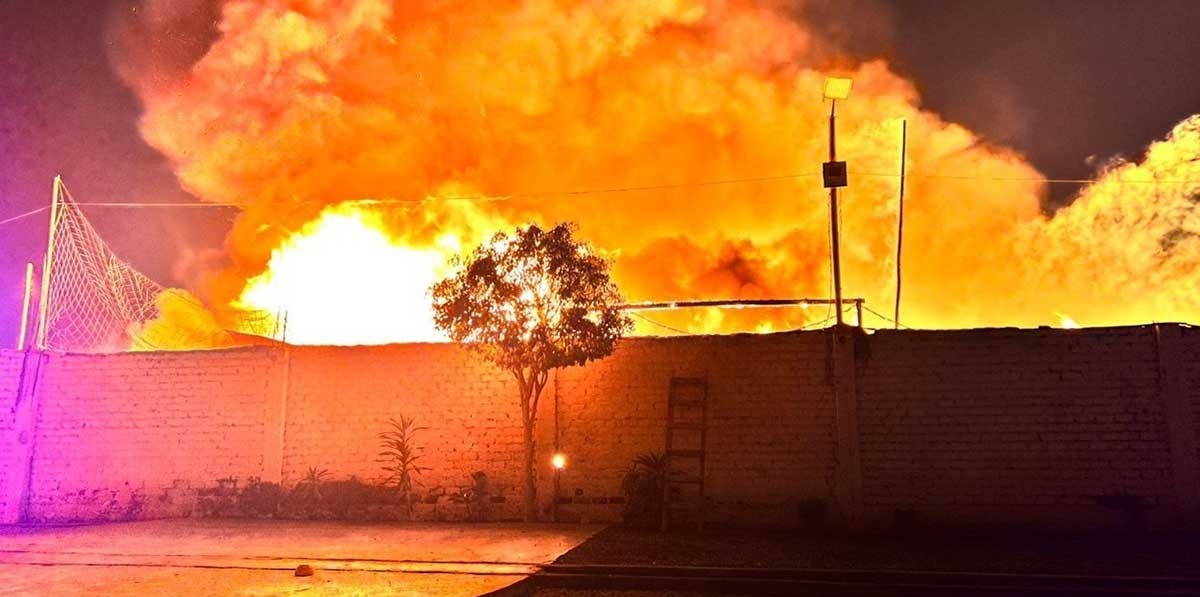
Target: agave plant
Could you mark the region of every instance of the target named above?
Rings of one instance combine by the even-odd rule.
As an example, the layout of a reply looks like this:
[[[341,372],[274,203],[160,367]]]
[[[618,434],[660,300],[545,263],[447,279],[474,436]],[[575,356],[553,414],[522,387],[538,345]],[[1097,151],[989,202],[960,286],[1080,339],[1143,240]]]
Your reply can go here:
[[[402,416],[388,420],[389,430],[379,433],[380,445],[379,460],[383,465],[383,469],[387,474],[384,480],[385,484],[394,485],[401,495],[407,512],[411,518],[413,489],[417,476],[428,469],[415,464],[420,458],[421,448],[415,445],[415,435],[426,428],[415,426],[415,419]]]

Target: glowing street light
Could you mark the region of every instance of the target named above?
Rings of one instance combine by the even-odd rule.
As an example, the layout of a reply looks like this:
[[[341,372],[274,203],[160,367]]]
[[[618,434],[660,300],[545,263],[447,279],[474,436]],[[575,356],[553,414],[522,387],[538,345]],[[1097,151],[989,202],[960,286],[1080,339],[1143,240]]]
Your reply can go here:
[[[826,77],[823,87],[823,96],[830,100],[831,106],[829,120],[829,161],[823,164],[823,178],[824,186],[829,189],[830,197],[831,237],[835,299],[836,324],[840,328],[843,324],[841,275],[840,266],[840,242],[838,220],[837,188],[847,186],[848,182],[845,162],[838,162],[836,158],[835,117],[837,99],[848,99],[852,85],[852,80],[848,78]]]
[[[565,468],[567,462],[565,454],[559,453],[555,453],[552,457],[551,462],[552,466],[557,470],[555,471],[560,471]]]
[[[852,79],[836,77],[827,77],[824,82],[823,89],[823,94],[825,98],[835,100],[841,99],[842,100],[848,99],[852,85]]]

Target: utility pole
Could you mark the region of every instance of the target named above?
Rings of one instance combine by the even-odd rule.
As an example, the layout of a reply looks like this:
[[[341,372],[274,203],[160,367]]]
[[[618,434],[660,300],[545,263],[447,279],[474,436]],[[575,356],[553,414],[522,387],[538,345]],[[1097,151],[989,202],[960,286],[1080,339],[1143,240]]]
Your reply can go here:
[[[906,150],[907,124],[906,120],[901,120],[902,127],[898,203],[898,228],[896,256],[896,290],[894,314],[893,320],[895,329],[899,329],[900,323],[901,283],[902,272],[901,265],[904,215],[904,202],[906,171]]]
[[[841,279],[839,222],[837,188],[847,186],[848,182],[845,162],[838,162],[836,158],[836,100],[848,98],[852,82],[850,79],[830,77],[825,80],[823,96],[831,100],[829,119],[829,161],[823,164],[823,178],[824,186],[829,189],[830,201],[832,267],[835,299],[836,323],[839,328],[844,324]]]

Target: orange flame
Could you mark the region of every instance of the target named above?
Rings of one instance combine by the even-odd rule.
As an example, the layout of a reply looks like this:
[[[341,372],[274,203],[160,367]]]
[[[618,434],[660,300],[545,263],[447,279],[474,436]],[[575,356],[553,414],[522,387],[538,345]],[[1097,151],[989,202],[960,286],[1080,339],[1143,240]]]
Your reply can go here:
[[[843,263],[845,292],[888,314],[893,298],[899,118],[909,121],[903,323],[916,327],[1051,324],[1061,308],[1097,325],[1200,318],[1200,229],[1196,208],[1200,187],[1200,117],[1183,122],[1139,164],[1117,164],[1053,218],[1042,214],[1040,174],[1019,156],[921,109],[915,87],[877,60],[834,71],[820,67],[834,51],[803,17],[748,0],[454,1],[397,3],[380,0],[229,0],[223,4],[219,38],[185,75],[168,83],[140,82],[146,139],[172,160],[185,187],[206,200],[238,203],[245,208],[227,241],[230,264],[199,290],[222,325],[235,328],[239,310],[289,311],[289,341],[359,343],[432,337],[424,293],[448,255],[514,223],[578,221],[583,235],[615,258],[614,275],[628,300],[829,296],[827,200],[817,175],[827,150],[821,86],[829,73],[854,79],[854,94],[839,104],[839,155],[849,162],[851,184],[842,195]],[[640,332],[773,330],[818,323],[829,315],[824,308],[656,313]],[[346,204],[369,196],[409,201],[441,197],[411,204]],[[867,324],[891,327],[884,319],[868,314]]]
[[[1059,326],[1063,329],[1080,329],[1082,326],[1068,315],[1060,313],[1057,315],[1059,319]]]

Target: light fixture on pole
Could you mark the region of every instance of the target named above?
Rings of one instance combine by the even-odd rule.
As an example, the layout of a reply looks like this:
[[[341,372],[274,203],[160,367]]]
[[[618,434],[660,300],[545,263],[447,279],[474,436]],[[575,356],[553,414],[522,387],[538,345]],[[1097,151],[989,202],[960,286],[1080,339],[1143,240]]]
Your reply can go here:
[[[830,199],[831,237],[836,319],[837,326],[843,326],[842,297],[840,259],[840,245],[838,215],[837,188],[847,186],[848,182],[846,163],[837,161],[836,156],[836,139],[835,135],[836,103],[839,99],[843,100],[848,99],[852,85],[852,80],[848,78],[826,77],[823,87],[823,96],[831,101],[829,120],[829,160],[822,165],[824,187],[829,189]]]

